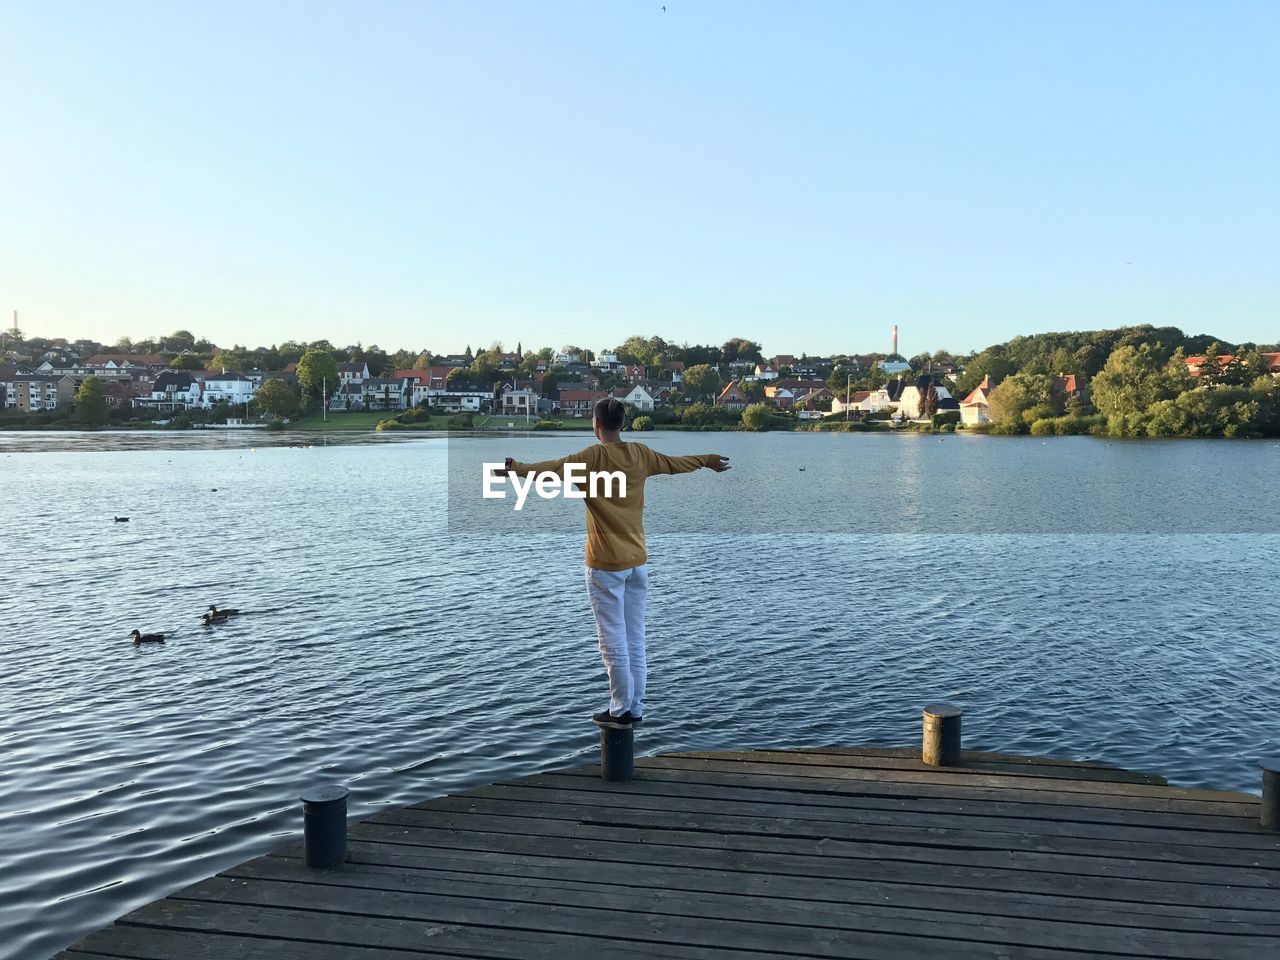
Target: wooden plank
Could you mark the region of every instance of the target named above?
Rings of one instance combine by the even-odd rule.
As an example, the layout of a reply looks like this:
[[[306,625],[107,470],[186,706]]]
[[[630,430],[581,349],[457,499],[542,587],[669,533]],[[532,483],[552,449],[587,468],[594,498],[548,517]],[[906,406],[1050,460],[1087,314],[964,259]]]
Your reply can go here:
[[[803,917],[791,924],[694,918],[619,908],[558,905],[552,910],[531,902],[421,894],[347,887],[341,889],[288,882],[234,883],[223,878],[214,878],[180,892],[177,897],[205,900],[223,906],[230,901],[244,906],[305,909],[309,913],[333,913],[392,918],[414,923],[430,917],[430,923],[479,925],[595,938],[600,951],[607,951],[610,942],[624,941],[612,949],[629,955],[632,944],[663,950],[699,948],[718,956],[740,956],[740,952],[758,950],[775,955],[841,958],[899,958],[912,955],[997,956],[1006,949],[1000,945],[932,936],[805,925]],[[1056,960],[1081,956],[1080,951],[1024,947],[1018,953],[1027,959]]]
[[[1022,785],[1036,782],[1030,778],[1008,778],[1004,787],[968,785],[946,774],[917,776],[909,780],[911,774],[904,772],[889,778],[857,776],[858,771],[815,767],[792,767],[784,769],[782,765],[659,757],[636,759],[637,777],[647,777],[650,771],[681,771],[698,774],[717,774],[730,777],[728,782],[740,785],[772,785],[790,789],[842,790],[862,793],[914,797],[926,796],[976,800],[1051,804],[1077,809],[1093,807],[1257,819],[1258,801],[1224,802],[1180,799],[1176,797],[1139,797],[1024,789]],[[599,770],[588,770],[578,775],[599,777]]]
[[[541,775],[530,779],[475,788],[447,799],[460,801],[469,798],[504,798],[566,803],[595,802],[630,809],[663,810],[714,813],[727,806],[744,815],[924,828],[939,827],[993,832],[1011,830],[1032,836],[1056,836],[1098,841],[1135,840],[1245,850],[1280,851],[1280,834],[1191,829],[1176,814],[1169,817],[1169,825],[1143,823],[1103,823],[1037,818],[1016,807],[1017,813],[986,812],[964,804],[958,813],[947,801],[886,804],[854,798],[844,802],[811,793],[783,794],[746,788],[714,788],[691,784],[635,780],[620,789],[617,785],[580,778]],[[437,799],[413,805],[410,809],[424,809],[437,805]]]
[[[1168,786],[1166,779],[1156,775],[1102,767],[1083,767],[1068,763],[1052,764],[995,759],[998,755],[964,751],[961,770],[1017,776],[1162,786]],[[875,755],[824,748],[790,749],[783,751],[758,748],[734,753],[773,755],[781,752],[796,757],[822,757],[829,765],[871,769],[902,769],[932,771],[937,769],[923,763],[919,748],[913,754]],[[704,757],[710,755],[705,751],[679,751],[662,754],[668,756]]]
[[[1187,884],[1258,887],[1280,886],[1280,875],[1273,870],[1238,865],[1229,867],[1154,861],[1102,855],[1081,856],[1067,853],[962,847],[924,841],[896,843],[840,838],[834,835],[768,835],[760,833],[735,833],[691,827],[629,824],[620,810],[612,822],[417,810],[400,810],[379,814],[362,822],[361,826],[475,832],[583,840],[622,841],[638,844],[656,843],[705,849],[813,855],[954,866],[995,868],[1097,877],[1120,877],[1137,880],[1153,879],[1156,873],[1163,880]]]
[[[943,910],[944,900],[928,908],[899,908],[878,904],[855,906],[818,900],[799,901],[716,892],[694,893],[666,888],[646,889],[596,881],[571,884],[506,877],[484,877],[452,871],[391,872],[350,866],[342,871],[326,871],[318,882],[339,887],[406,892],[425,896],[512,900],[549,907],[574,906],[683,917],[887,933],[914,934],[931,926],[953,939],[1009,945],[1080,949],[1082,936],[1090,938],[1096,921],[1055,922],[1040,917],[1012,919]],[[1280,935],[1270,938],[1211,935],[1163,930],[1154,925],[1108,932],[1109,950],[1150,957],[1211,957],[1215,960],[1256,960],[1259,950],[1274,948],[1280,952]],[[264,858],[233,872],[237,878],[256,880],[297,881],[308,876],[300,861]]]
[[[1085,807],[1001,799],[1008,792],[956,790],[945,788],[922,789],[897,785],[883,785],[868,789],[838,781],[799,780],[785,777],[755,777],[747,781],[733,774],[646,768],[639,778],[627,784],[611,784],[603,782],[598,773],[542,774],[507,782],[498,785],[563,786],[573,789],[715,797],[856,809],[962,814],[978,817],[1022,817],[1082,824],[1144,825],[1189,831],[1240,834],[1252,838],[1261,834],[1258,819],[1245,814],[1211,815],[1128,809],[1123,807]]]
[[[796,754],[778,751],[723,751],[663,754],[662,759],[704,760],[724,764],[738,762],[749,768],[743,772],[768,772],[769,765],[782,768],[789,774],[796,768],[812,771],[806,775],[826,775],[826,771],[838,770],[842,776],[865,779],[927,784],[941,781],[968,786],[1051,791],[1061,793],[1209,801],[1239,803],[1257,806],[1258,797],[1236,792],[1163,786],[1162,785],[1096,780],[1078,780],[971,772],[966,768],[934,768],[919,764],[916,768],[888,769],[862,766],[850,762],[852,758],[815,754]]]
[[[705,865],[695,857],[692,864],[624,862],[618,872],[630,887],[715,892],[731,889],[739,895],[932,909],[943,903],[951,911],[1010,918],[1038,918],[1080,923],[1082,918],[1101,926],[1136,926],[1232,935],[1242,933],[1280,935],[1280,907],[1272,910],[1239,909],[1231,906],[1187,906],[1138,901],[1111,901],[1061,892],[1036,893],[1025,890],[971,889],[951,887],[929,875],[915,883],[896,883],[875,875],[870,879],[845,878],[830,883],[826,878],[736,871],[729,877],[714,864]],[[558,883],[577,881],[596,883],[611,861],[552,855],[528,855],[510,852],[411,846],[355,840],[349,846],[349,865],[355,868],[396,872],[443,869],[509,878],[518,876]],[[270,857],[301,861],[301,850],[287,849]]]
[[[214,931],[183,930],[116,924],[95,934],[87,940],[100,952],[82,951],[76,946],[55,960],[133,960],[408,960],[403,950],[374,948],[352,943],[330,943],[222,933]],[[410,956],[454,958],[466,955],[435,951],[429,939],[424,941]],[[359,933],[349,928],[346,932],[348,940]]]
[[[1140,838],[1122,828],[1104,844],[1097,840],[1028,833],[1000,820],[989,820],[985,829],[934,824],[879,824],[791,816],[792,808],[764,812],[745,810],[739,805],[722,802],[698,805],[695,809],[652,809],[627,803],[625,796],[613,803],[601,793],[553,797],[549,803],[531,790],[519,791],[515,788],[489,788],[490,796],[446,797],[410,808],[418,812],[461,813],[568,820],[588,825],[625,825],[630,828],[694,830],[823,840],[832,839],[888,844],[1049,853],[1122,858],[1169,863],[1254,867],[1280,872],[1280,837],[1270,842],[1271,849],[1240,849],[1182,845],[1174,838],[1175,831],[1160,831],[1160,838]]]
[[[631,842],[566,836],[541,836],[378,824],[366,821],[352,827],[351,839],[449,849],[489,850],[517,854],[564,856],[598,861],[690,866],[701,865],[729,872],[751,872],[806,877],[877,880],[883,882],[944,884],[960,888],[1053,893],[1132,902],[1176,903],[1192,906],[1230,906],[1270,911],[1277,903],[1274,890],[1134,878],[1108,877],[903,859],[885,860],[872,857],[826,855],[829,844],[808,853],[729,849],[706,846],[683,846],[635,836]]]
[[[132,944],[145,944],[159,929],[259,937],[274,945],[295,941],[299,960],[338,958],[319,950],[331,946],[377,948],[385,951],[410,951],[414,954],[495,958],[499,960],[597,960],[609,950],[642,960],[740,960],[776,960],[783,955],[759,950],[729,952],[677,944],[616,943],[603,930],[599,936],[563,933],[559,930],[532,930],[516,926],[453,924],[399,916],[394,908],[379,908],[379,914],[334,912],[325,909],[330,903],[313,899],[325,888],[300,884],[296,898],[281,893],[280,898],[301,900],[303,908],[287,908],[264,903],[247,904],[214,900],[168,898],[140,909],[115,924],[117,950],[134,949]],[[428,903],[414,906],[425,917],[432,915]],[[164,960],[187,959],[187,954],[175,953]],[[236,954],[223,954],[223,960],[231,960]],[[251,885],[241,884],[247,892]]]
[[[1061,768],[1067,771],[1078,771],[1085,775],[1096,774],[1101,779],[1126,778],[1134,782],[1146,782],[1167,785],[1167,780],[1158,774],[1140,771],[1134,771],[1098,761],[1042,756],[1028,756],[988,751],[975,751],[965,749],[964,754],[966,763],[972,760],[980,763],[1015,768]],[[829,745],[817,747],[784,748],[795,753],[816,753],[855,757],[913,759],[920,760],[922,751],[919,746],[907,748],[878,748]]]

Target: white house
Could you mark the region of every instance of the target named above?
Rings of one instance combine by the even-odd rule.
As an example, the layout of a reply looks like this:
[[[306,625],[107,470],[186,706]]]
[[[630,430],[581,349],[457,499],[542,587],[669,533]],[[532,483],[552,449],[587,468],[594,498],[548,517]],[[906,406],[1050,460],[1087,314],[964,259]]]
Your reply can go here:
[[[630,405],[643,412],[652,412],[655,406],[655,399],[642,384],[636,384],[630,387],[619,387],[614,390],[614,397],[623,402]]]
[[[779,369],[772,364],[757,363],[754,368],[754,372],[750,378],[759,381],[767,381],[776,380],[779,375]]]
[[[917,382],[904,386],[898,400],[898,411],[905,418],[914,420],[921,418],[921,403],[928,389],[930,382],[927,377],[921,377]],[[955,409],[956,405],[947,389],[940,385],[934,384],[938,402],[934,412],[938,412],[945,409]],[[953,402],[944,405],[944,400]]]
[[[407,378],[399,379],[366,378],[360,384],[361,405],[367,410],[401,410],[406,408],[411,391],[411,386]]]
[[[591,365],[597,368],[608,370],[612,370],[623,366],[619,360],[616,354],[602,351],[596,355],[596,358]]]
[[[494,398],[493,389],[455,383],[451,384],[446,383],[443,388],[432,390],[428,393],[428,404],[442,408],[446,412],[452,413],[469,412],[473,413],[480,412],[486,404],[491,404]]]
[[[370,372],[366,362],[351,362],[349,363],[342,363],[337,365],[340,379],[343,383],[353,381],[359,383],[370,378]]]
[[[962,400],[959,406],[962,424],[971,425],[979,425],[990,421],[989,410],[990,395],[994,390],[996,385],[990,375],[986,375],[979,385]]]
[[[845,413],[846,409],[852,412],[871,413],[895,409],[896,403],[890,390],[884,387],[871,391],[856,391],[849,398],[847,403],[838,395],[833,398],[831,410],[832,415]]]
[[[251,379],[235,371],[212,375],[205,378],[202,399],[202,404],[207,408],[224,401],[233,405],[244,405],[251,401],[255,392],[255,384]]]
[[[534,390],[527,388],[504,387],[501,399],[501,415],[527,418],[538,415],[538,395]]]
[[[156,376],[149,395],[136,397],[132,401],[134,408],[147,408],[169,413],[201,406],[202,386],[189,371],[166,370]]]

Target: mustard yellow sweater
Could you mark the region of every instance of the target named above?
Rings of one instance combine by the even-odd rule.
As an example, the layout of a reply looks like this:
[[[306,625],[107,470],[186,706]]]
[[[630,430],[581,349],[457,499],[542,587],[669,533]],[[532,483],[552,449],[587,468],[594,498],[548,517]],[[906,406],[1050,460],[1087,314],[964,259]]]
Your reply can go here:
[[[612,571],[628,569],[646,563],[647,555],[642,519],[644,500],[644,481],[648,476],[690,472],[715,462],[719,455],[671,456],[654,451],[643,443],[617,442],[605,444],[595,444],[561,459],[530,463],[513,461],[512,471],[520,475],[550,472],[563,477],[566,464],[583,464],[588,475],[597,471],[619,471],[626,476],[626,497],[617,496],[616,485],[613,497],[588,495],[586,500],[587,516],[586,564],[595,569]]]

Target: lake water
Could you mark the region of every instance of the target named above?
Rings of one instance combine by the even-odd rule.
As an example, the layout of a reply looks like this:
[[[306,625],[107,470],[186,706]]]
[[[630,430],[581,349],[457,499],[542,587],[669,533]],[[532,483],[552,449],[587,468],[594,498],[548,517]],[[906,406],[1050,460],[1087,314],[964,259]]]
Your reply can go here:
[[[480,500],[480,462],[561,456],[587,437],[355,438],[300,449],[286,434],[211,435],[0,435],[0,705],[0,956],[39,959],[133,908],[297,836],[299,791],[319,781],[348,784],[353,816],[593,758],[597,737],[586,716],[603,705],[605,687],[582,583],[581,504],[537,501],[517,515],[508,502]],[[920,706],[939,699],[964,705],[966,747],[1092,759],[1165,774],[1174,784],[1257,790],[1257,757],[1276,752],[1280,615],[1273,586],[1280,553],[1280,445],[1258,442],[1109,443],[1093,439],[784,434],[654,434],[644,438],[667,453],[724,452],[735,469],[650,480],[650,721],[636,739],[639,751],[918,742]],[[236,622],[207,631],[197,619],[210,602],[246,611]],[[171,633],[165,646],[133,648],[132,628]]]

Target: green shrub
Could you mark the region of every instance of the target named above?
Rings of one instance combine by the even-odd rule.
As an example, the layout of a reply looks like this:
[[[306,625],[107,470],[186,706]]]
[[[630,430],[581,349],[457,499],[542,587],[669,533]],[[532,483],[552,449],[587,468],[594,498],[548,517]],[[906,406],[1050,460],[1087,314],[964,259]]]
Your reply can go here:
[[[474,428],[474,416],[470,413],[461,413],[450,416],[447,424],[448,429],[453,430],[468,430]]]
[[[654,423],[652,418],[648,416],[638,416],[632,422],[631,428],[635,431],[652,431],[654,428]]]

